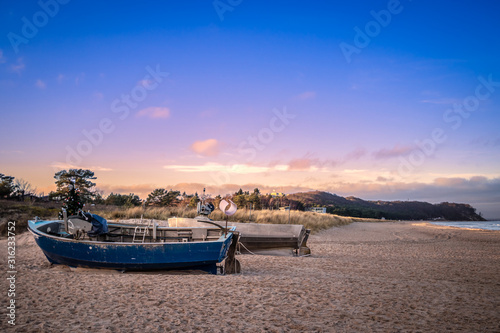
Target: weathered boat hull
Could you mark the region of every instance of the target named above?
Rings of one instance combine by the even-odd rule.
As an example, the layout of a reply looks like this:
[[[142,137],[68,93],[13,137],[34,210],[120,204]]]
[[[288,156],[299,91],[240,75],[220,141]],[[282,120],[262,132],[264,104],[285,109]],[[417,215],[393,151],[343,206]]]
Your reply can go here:
[[[47,234],[37,230],[36,224],[40,222],[29,221],[28,226],[35,238],[36,242],[51,263],[67,265],[73,267],[102,268],[129,271],[136,270],[161,270],[184,269],[198,269],[216,274],[218,265],[226,257],[227,251],[231,243],[232,232],[215,241],[199,242],[149,243],[126,243],[68,239]]]

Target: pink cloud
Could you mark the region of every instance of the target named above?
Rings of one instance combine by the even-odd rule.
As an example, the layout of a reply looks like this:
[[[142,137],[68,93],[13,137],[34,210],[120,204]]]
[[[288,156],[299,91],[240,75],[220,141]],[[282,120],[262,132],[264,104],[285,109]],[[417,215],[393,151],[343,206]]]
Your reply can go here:
[[[40,89],[45,89],[47,85],[46,84],[45,82],[40,79],[37,79],[36,83],[35,81],[35,86],[39,88]]]
[[[347,162],[360,159],[362,157],[366,155],[366,150],[362,148],[358,148],[353,151],[345,155],[343,159],[343,162]]]
[[[386,148],[380,150],[373,153],[373,156],[377,159],[387,159],[406,155],[408,154],[416,148],[412,146],[405,146],[395,145],[394,147],[390,149],[386,149]]]
[[[195,141],[190,147],[191,150],[196,153],[200,155],[207,156],[215,156],[219,154],[219,146],[220,146],[219,142],[215,139],[208,139],[204,141]]]
[[[161,118],[165,119],[170,117],[170,112],[169,108],[165,107],[148,107],[137,112],[136,117],[145,117],[153,119],[161,119]]]
[[[10,67],[11,71],[15,72],[19,74],[25,69],[25,65],[22,58],[18,58],[16,64],[12,64]]]
[[[300,171],[309,170],[312,165],[312,161],[310,159],[306,158],[301,158],[303,159],[295,159],[291,161],[290,162],[288,166],[288,170],[293,171]]]

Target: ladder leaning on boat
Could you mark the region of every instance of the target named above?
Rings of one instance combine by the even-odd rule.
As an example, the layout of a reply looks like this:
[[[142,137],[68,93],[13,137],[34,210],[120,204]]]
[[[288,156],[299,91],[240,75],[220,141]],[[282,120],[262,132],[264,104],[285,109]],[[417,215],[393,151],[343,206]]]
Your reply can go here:
[[[133,238],[132,242],[135,243],[144,243],[145,241],[146,235],[149,234],[149,229],[152,225],[153,221],[152,219],[149,219],[147,225],[137,225],[134,230]],[[142,239],[136,239],[136,236],[142,236]],[[142,222],[142,215],[141,217],[141,224]]]

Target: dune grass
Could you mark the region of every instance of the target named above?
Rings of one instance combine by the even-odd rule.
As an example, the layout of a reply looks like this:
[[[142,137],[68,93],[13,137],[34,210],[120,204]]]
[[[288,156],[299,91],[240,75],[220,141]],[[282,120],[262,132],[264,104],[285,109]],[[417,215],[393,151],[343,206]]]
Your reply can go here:
[[[243,209],[238,211],[233,216],[229,217],[229,221],[236,222],[248,222],[268,224],[300,224],[314,232],[327,229],[332,227],[346,225],[356,221],[371,222],[378,220],[339,216],[330,214],[320,214],[311,212],[293,211],[292,212],[275,210],[254,210],[250,211]],[[16,221],[16,233],[21,233],[27,230],[27,220],[32,219],[37,216],[43,219],[56,219],[59,211],[62,204],[53,202],[38,202],[32,203],[4,200],[0,200],[0,235],[6,235],[6,226],[8,221]],[[127,208],[105,205],[100,205],[91,208],[92,213],[98,214],[109,220],[113,220],[139,218],[166,220],[172,217],[182,217],[193,218],[197,215],[196,209],[181,207],[139,207]],[[225,216],[218,208],[208,218],[217,221],[225,220]]]
[[[6,235],[7,228],[6,228],[8,221],[14,221],[16,234],[18,234],[27,231],[27,220],[33,219],[37,216],[43,219],[49,219],[56,218],[60,209],[60,204],[52,203],[39,203],[25,202],[6,200],[0,200],[0,235]]]
[[[300,224],[314,232],[338,226],[346,225],[356,221],[371,222],[379,220],[339,216],[330,214],[321,214],[310,212],[295,211],[287,212],[289,211],[267,210],[260,210],[254,211],[242,210],[238,210],[234,215],[229,217],[229,221],[236,222],[248,222],[268,224]],[[137,207],[125,209],[118,209],[111,211],[96,211],[96,213],[112,220],[125,219],[140,218],[166,220],[172,217],[181,217],[194,218],[196,215],[196,209],[172,207],[149,207],[147,208]],[[219,209],[208,215],[210,219],[217,221],[225,220],[225,216]]]

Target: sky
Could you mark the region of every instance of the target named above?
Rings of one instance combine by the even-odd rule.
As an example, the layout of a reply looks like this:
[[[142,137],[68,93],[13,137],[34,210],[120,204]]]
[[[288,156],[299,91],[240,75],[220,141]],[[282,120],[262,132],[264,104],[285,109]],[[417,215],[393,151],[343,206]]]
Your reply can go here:
[[[93,169],[98,189],[106,193],[135,193],[144,198],[156,187],[199,193],[205,188],[213,195],[258,187],[264,193],[274,190],[289,193],[318,190],[370,200],[409,200],[469,203],[487,218],[500,218],[500,22],[498,1],[263,1],[233,0],[197,1],[111,1],[44,0],[38,1],[2,1],[0,8],[0,172],[27,181],[46,194],[55,188],[54,172],[71,168]]]

